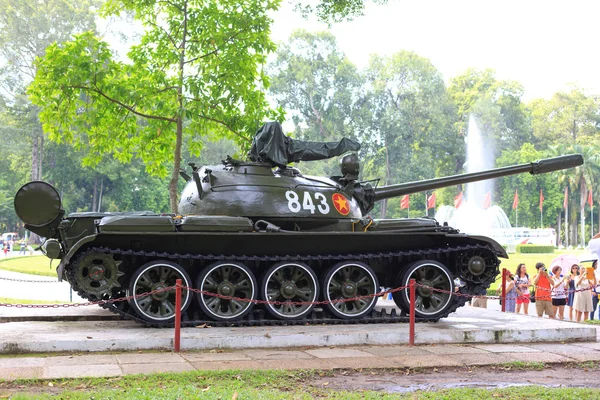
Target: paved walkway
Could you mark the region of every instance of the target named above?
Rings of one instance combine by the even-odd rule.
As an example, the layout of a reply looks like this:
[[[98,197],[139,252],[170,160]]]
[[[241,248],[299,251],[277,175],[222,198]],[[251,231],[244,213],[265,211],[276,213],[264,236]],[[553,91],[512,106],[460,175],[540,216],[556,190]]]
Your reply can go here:
[[[551,363],[600,361],[600,343],[582,342],[570,344],[531,344],[431,345],[413,347],[405,346],[364,346],[290,349],[260,349],[228,351],[216,350],[201,352],[128,353],[66,356],[0,358],[0,379],[34,378],[49,379],[87,377],[112,377],[133,374],[203,370],[242,369],[323,369],[391,368],[441,367],[495,365],[518,361]]]

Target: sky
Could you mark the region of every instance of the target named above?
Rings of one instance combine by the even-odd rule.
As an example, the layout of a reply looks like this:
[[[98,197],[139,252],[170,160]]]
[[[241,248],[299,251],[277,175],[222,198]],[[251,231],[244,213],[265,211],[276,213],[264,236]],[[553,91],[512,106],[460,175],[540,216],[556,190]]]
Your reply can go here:
[[[364,16],[358,17],[353,21],[334,24],[329,30],[336,36],[339,47],[356,66],[366,67],[370,54],[389,55],[401,50],[409,50],[429,59],[447,81],[470,68],[495,70],[497,79],[518,81],[525,87],[524,99],[549,98],[558,91],[566,91],[574,84],[592,94],[600,94],[600,50],[598,50],[600,1],[508,0],[391,0],[385,5],[368,4]],[[296,28],[316,32],[329,28],[315,19],[304,20],[293,8],[287,0],[283,0],[281,9],[273,16],[272,39],[277,42],[285,41]]]

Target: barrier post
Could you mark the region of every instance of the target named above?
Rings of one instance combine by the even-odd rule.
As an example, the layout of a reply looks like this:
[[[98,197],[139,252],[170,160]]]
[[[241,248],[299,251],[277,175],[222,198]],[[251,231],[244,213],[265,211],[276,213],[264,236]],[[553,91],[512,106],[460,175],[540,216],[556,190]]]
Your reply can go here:
[[[505,294],[506,288],[506,279],[507,269],[503,267],[502,274],[502,278],[501,297],[501,311],[505,313],[506,307],[506,292]]]
[[[410,311],[409,344],[410,346],[414,346],[415,334],[415,305],[416,299],[415,290],[415,279],[410,279],[409,287],[410,299]]]
[[[175,315],[175,327],[174,348],[174,352],[179,354],[180,350],[180,338],[181,316],[181,304],[182,284],[182,280],[177,278],[176,284]]]

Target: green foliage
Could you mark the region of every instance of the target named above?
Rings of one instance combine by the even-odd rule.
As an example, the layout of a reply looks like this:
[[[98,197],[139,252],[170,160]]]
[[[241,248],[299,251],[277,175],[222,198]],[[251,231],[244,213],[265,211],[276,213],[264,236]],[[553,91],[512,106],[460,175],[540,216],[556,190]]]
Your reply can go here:
[[[517,253],[539,254],[552,253],[554,252],[555,248],[554,246],[541,245],[525,244],[520,244],[516,246],[516,248]]]
[[[295,0],[295,9],[300,12],[306,17],[310,14],[316,15],[318,19],[331,25],[334,22],[349,21],[359,16],[363,15],[365,4],[368,0],[320,0],[316,5],[308,4],[306,0]],[[370,0],[371,1],[376,4],[384,4],[388,2],[388,0]]]
[[[72,143],[79,149],[87,149],[83,165],[96,167],[106,153],[123,163],[137,157],[143,161],[149,173],[162,177],[167,175],[167,162],[172,164],[169,188],[171,207],[176,212],[178,175],[183,141],[187,142],[188,150],[197,155],[202,146],[201,136],[229,137],[244,149],[249,147],[251,136],[265,119],[281,119],[281,113],[269,110],[262,88],[268,86],[268,81],[259,69],[275,46],[269,38],[270,11],[277,9],[279,0],[213,1],[176,0],[172,2],[112,0],[105,4],[104,15],[113,15],[124,11],[132,12],[145,29],[140,42],[129,50],[127,62],[114,59],[108,44],[90,32],[78,33],[72,42],[50,45],[44,57],[38,60],[36,77],[29,89],[31,100],[42,108],[40,118],[52,141]]]
[[[280,45],[274,62],[269,65],[269,72],[273,76],[270,92],[280,106],[290,111],[289,115],[295,127],[293,134],[296,139],[319,141],[335,141],[344,136],[362,141],[364,147],[368,146],[370,138],[360,134],[366,130],[362,117],[365,113],[364,79],[359,73],[357,69],[337,47],[336,39],[329,32],[309,33],[301,29],[292,34],[288,42]],[[319,162],[304,163],[300,166],[304,173],[316,175],[332,175],[339,174],[336,160],[327,160]]]
[[[499,200],[500,207],[505,210],[510,221],[513,226],[523,226],[535,228],[541,227],[540,208],[540,189],[544,194],[543,210],[544,228],[554,223],[562,208],[562,195],[556,177],[551,174],[532,175],[528,174],[519,174],[510,176],[499,178],[494,198]],[[538,150],[530,143],[525,143],[519,150],[505,150],[496,161],[498,168],[517,164],[524,164],[538,160],[550,155]],[[512,209],[515,191],[518,191],[518,209]],[[563,172],[570,174],[572,170]]]
[[[382,176],[384,184],[390,184],[432,178],[438,169],[448,170],[448,164],[452,153],[458,148],[459,138],[452,133],[452,108],[441,75],[429,61],[411,52],[403,51],[388,57],[372,56],[367,71],[371,117],[368,128],[372,135],[372,159],[369,164],[373,169],[365,168],[365,176]],[[390,206],[391,216],[401,213],[397,201],[392,201]],[[382,204],[381,217],[388,217],[386,200]],[[415,205],[419,208],[425,202],[417,201]],[[452,162],[450,168],[455,167]]]
[[[600,105],[598,98],[587,94],[582,88],[573,87],[570,92],[557,92],[550,100],[536,99],[530,103],[533,133],[540,146],[547,146],[559,144],[568,144],[579,143],[593,137],[597,137],[598,131],[598,109]]]

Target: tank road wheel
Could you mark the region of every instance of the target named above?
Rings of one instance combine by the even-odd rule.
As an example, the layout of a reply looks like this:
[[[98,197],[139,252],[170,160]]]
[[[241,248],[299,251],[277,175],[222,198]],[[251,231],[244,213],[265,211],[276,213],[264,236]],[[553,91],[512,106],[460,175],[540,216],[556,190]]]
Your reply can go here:
[[[238,262],[217,262],[206,267],[200,274],[197,279],[197,288],[203,291],[217,294],[218,296],[213,296],[197,292],[196,297],[203,312],[210,318],[217,321],[228,321],[240,319],[249,313],[253,307],[254,303],[247,301],[228,299],[219,296],[225,296],[251,300],[255,300],[257,296],[257,284],[254,275],[250,269],[243,264]]]
[[[377,293],[379,287],[378,280],[373,270],[367,265],[361,262],[349,261],[345,261],[337,264],[330,268],[324,278],[322,287],[324,300],[329,301],[341,300],[370,295]],[[336,316],[343,319],[357,318],[367,314],[372,310],[376,303],[377,297],[368,297],[351,301],[337,302],[326,304],[327,309]]]
[[[131,296],[175,286],[177,279],[181,279],[183,287],[192,287],[191,279],[185,270],[179,265],[173,262],[161,260],[157,260],[145,264],[136,271],[131,278],[127,294]],[[175,299],[176,292],[174,288],[173,289],[146,296],[133,298],[129,302],[131,306],[142,319],[151,322],[173,322],[175,315]],[[182,313],[187,309],[191,302],[192,297],[190,291],[182,289],[181,308]]]
[[[415,279],[415,283],[454,293],[454,282],[448,269],[442,264],[436,261],[428,260],[420,260],[409,265],[405,271],[400,273],[402,277],[398,282],[400,286],[405,286],[409,286],[410,279]],[[416,286],[415,297],[416,316],[433,319],[442,317],[452,303],[452,295],[449,293],[445,293],[434,291],[428,288]],[[410,292],[408,287],[407,288],[393,294],[394,302],[404,311],[409,312],[410,308]]]
[[[263,279],[261,285],[261,296],[264,300],[282,302],[291,302],[286,304],[266,304],[265,306],[267,311],[276,318],[284,320],[290,320],[299,319],[308,314],[313,308],[315,304],[295,305],[289,303],[294,302],[313,302],[317,300],[318,296],[318,285],[316,276],[312,269],[306,264],[297,262],[283,262],[275,265],[268,270]]]
[[[97,252],[93,252],[82,255],[75,263],[72,272],[72,276],[78,289],[83,291],[86,294],[97,299],[101,299],[104,295],[113,293],[111,289],[121,287],[118,278],[125,274],[118,269],[122,261],[115,261],[111,254]]]

